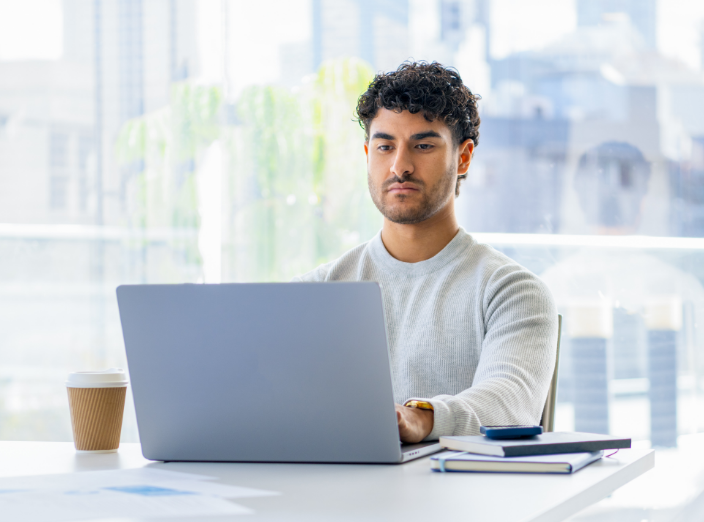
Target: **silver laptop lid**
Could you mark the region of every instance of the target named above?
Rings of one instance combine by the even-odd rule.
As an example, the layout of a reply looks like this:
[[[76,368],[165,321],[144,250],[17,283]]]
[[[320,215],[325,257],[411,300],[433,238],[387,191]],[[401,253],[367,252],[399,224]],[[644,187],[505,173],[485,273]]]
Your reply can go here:
[[[195,285],[126,285],[116,289],[143,454],[146,458],[156,460],[206,461],[336,462],[397,462],[401,461],[382,301],[378,283],[295,283]]]

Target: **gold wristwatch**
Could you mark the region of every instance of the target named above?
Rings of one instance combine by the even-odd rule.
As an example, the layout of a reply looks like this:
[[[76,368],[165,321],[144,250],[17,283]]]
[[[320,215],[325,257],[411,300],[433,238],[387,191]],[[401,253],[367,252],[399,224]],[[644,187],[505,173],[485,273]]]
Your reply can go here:
[[[435,411],[431,403],[427,401],[415,400],[409,400],[403,405],[408,407],[421,409]]]

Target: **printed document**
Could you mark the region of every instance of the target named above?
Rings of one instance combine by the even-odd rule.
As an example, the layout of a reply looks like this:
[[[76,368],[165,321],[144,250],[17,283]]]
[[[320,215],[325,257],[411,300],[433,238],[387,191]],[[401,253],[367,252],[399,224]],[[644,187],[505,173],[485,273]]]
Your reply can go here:
[[[279,494],[274,492],[217,483],[207,476],[145,468],[138,469],[80,472],[70,474],[0,478],[0,512],[3,520],[20,520],[24,522],[56,522],[123,517],[148,518],[249,514],[253,511],[226,499],[268,496]]]

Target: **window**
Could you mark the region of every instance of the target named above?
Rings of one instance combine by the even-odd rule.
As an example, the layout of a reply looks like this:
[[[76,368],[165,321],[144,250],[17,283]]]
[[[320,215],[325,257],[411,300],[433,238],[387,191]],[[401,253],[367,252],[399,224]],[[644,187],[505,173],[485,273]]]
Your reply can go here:
[[[263,0],[259,2],[106,0],[95,2],[63,2],[55,31],[41,35],[28,26],[24,53],[11,54],[0,33],[0,80],[0,110],[0,347],[0,438],[71,439],[63,382],[69,370],[125,365],[113,288],[124,283],[283,281],[334,258],[377,233],[381,220],[367,193],[362,130],[351,120],[356,101],[376,71],[393,69],[409,56],[454,65],[481,100],[481,134],[467,181],[457,202],[461,226],[543,277],[555,294],[564,322],[557,428],[632,433],[636,439],[662,446],[677,445],[677,435],[704,430],[704,354],[701,327],[704,310],[704,50],[701,46],[704,4],[693,0],[673,0],[665,10],[654,0],[546,0],[549,17],[520,0],[447,1],[391,0]],[[124,440],[136,439],[135,415],[127,411]],[[0,7],[0,16],[13,16],[8,7]]]

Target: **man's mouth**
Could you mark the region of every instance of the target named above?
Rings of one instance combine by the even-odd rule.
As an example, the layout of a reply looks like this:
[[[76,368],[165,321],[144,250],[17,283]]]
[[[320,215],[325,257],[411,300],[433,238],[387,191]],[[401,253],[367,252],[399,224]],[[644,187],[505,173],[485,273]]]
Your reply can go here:
[[[418,188],[408,183],[394,183],[388,187],[387,192],[394,194],[409,194],[414,192],[418,192],[419,190]]]

